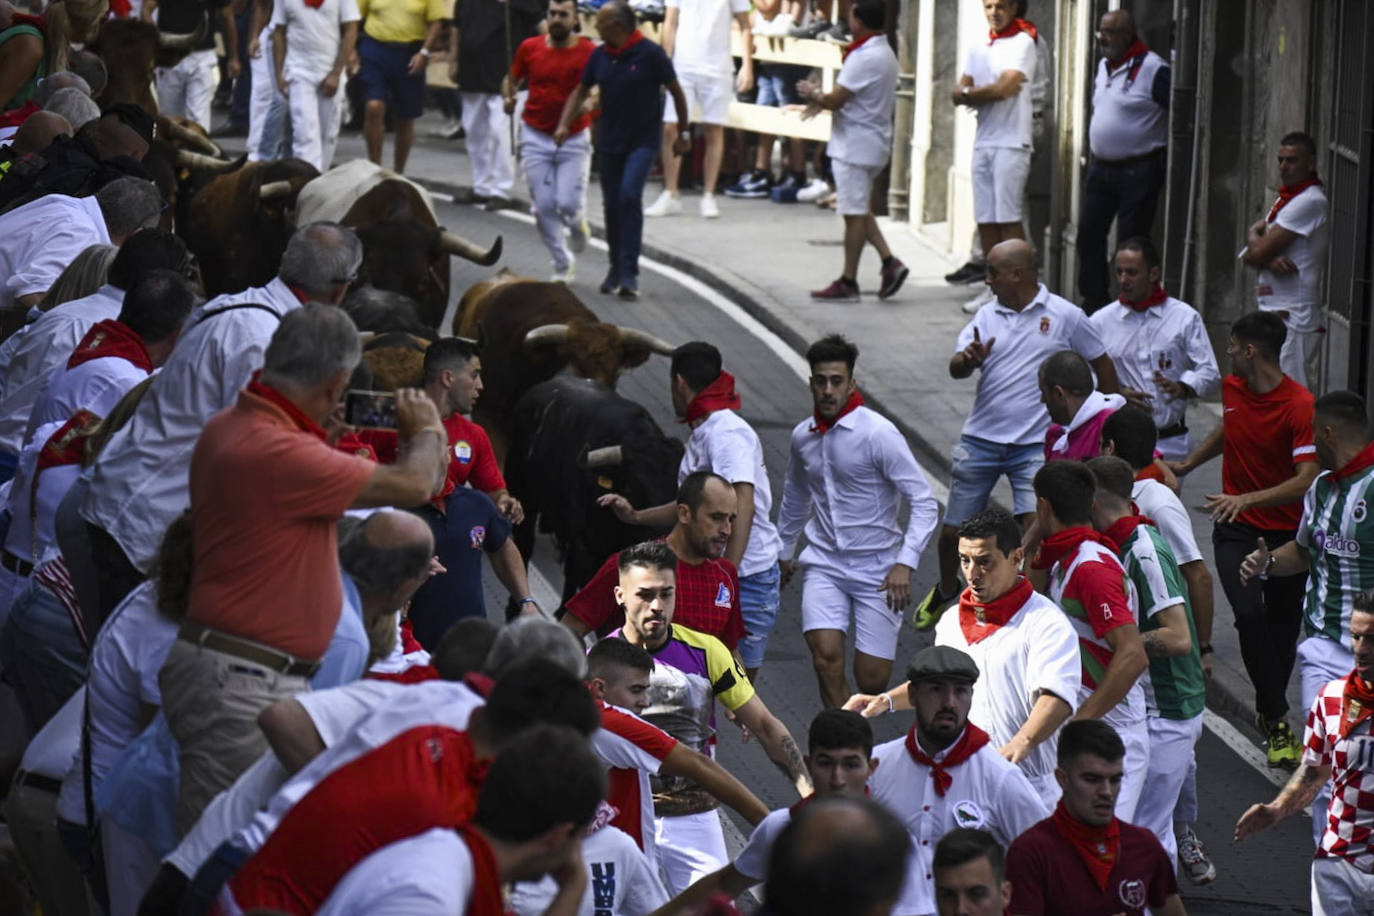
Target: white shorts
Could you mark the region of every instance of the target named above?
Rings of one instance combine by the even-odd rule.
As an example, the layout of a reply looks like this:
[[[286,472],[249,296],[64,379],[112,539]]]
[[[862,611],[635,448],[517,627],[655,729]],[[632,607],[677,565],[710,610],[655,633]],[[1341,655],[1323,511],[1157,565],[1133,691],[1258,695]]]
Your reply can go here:
[[[878,590],[886,570],[881,571],[877,578],[841,578],[836,571],[816,566],[806,566],[804,572],[802,607],[802,632],[825,629],[848,633],[852,617],[855,632],[854,645],[856,650],[870,656],[890,661],[894,658],[902,616],[900,611],[894,612],[886,606],[886,593]]]
[[[677,76],[691,113],[690,122],[720,125],[726,124],[730,103],[734,97],[734,78],[730,76],[710,76],[679,71]],[[673,95],[668,92],[664,113],[664,123],[679,123]]]
[[[979,225],[1018,223],[1023,219],[1023,200],[1031,159],[1031,151],[1009,148],[985,148],[973,149],[972,170],[975,220]]]
[[[655,843],[669,894],[675,896],[700,879],[724,867],[731,860],[726,848],[719,812],[712,810],[695,814],[669,817],[655,817]]]
[[[884,166],[862,165],[832,158],[831,163],[837,197],[836,212],[842,216],[861,216],[869,214],[873,182]]]

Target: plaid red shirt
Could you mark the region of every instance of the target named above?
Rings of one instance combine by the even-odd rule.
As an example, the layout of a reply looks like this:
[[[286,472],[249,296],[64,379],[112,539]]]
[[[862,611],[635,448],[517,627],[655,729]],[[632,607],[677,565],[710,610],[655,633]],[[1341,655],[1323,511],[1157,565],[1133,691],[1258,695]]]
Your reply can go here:
[[[1346,684],[1346,678],[1329,682],[1320,693],[1308,715],[1303,763],[1309,766],[1332,766],[1333,792],[1328,810],[1326,827],[1316,857],[1342,858],[1363,872],[1374,873],[1374,775],[1374,738],[1371,734],[1371,720],[1364,721],[1344,739],[1339,738],[1341,719],[1342,697]]]
[[[733,563],[724,557],[709,559],[699,564],[678,563],[674,623],[717,637],[733,652],[746,632],[740,609],[738,572]],[[618,553],[608,558],[590,582],[566,603],[566,611],[602,636],[624,625],[624,612],[615,599],[613,589],[619,582]]]

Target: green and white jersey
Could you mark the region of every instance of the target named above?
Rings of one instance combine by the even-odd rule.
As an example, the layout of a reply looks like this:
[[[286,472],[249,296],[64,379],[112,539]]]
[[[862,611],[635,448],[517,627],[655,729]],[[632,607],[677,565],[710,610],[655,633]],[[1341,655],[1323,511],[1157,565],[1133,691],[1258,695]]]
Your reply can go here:
[[[1142,635],[1162,627],[1156,614],[1174,605],[1183,604],[1191,638],[1191,650],[1187,655],[1149,659],[1148,677],[1144,679],[1147,713],[1166,719],[1187,720],[1201,714],[1205,706],[1205,684],[1199,641],[1184,581],[1169,545],[1155,525],[1143,523],[1136,526],[1120,547],[1120,558],[1125,568],[1138,610]]]
[[[1374,466],[1365,466],[1348,475],[1323,471],[1308,489],[1303,502],[1303,514],[1296,536],[1297,543],[1309,553],[1309,576],[1305,609],[1305,633],[1309,636],[1318,635],[1340,643],[1348,652],[1353,650],[1350,634],[1350,615],[1354,597],[1374,586],[1374,515],[1370,511],[1371,488],[1374,484]]]

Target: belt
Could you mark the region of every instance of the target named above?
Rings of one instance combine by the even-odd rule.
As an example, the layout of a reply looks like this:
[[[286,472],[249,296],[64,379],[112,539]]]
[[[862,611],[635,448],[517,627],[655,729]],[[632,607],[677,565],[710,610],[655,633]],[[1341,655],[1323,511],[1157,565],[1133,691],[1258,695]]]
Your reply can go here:
[[[1136,164],[1151,161],[1157,158],[1168,155],[1165,147],[1160,148],[1144,154],[1118,159],[1107,159],[1100,157],[1094,157],[1095,161],[1105,165],[1114,166],[1122,166]]]
[[[229,654],[285,675],[309,678],[319,671],[321,660],[305,660],[265,645],[208,628],[187,620],[179,629],[178,638],[215,651]]]
[[[27,787],[54,794],[59,793],[62,785],[62,780],[31,771],[21,769],[16,772],[13,783],[18,786]]]
[[[1188,430],[1185,422],[1181,420],[1157,431],[1157,439],[1162,439],[1171,438],[1186,434]]]
[[[22,578],[29,577],[33,572],[34,564],[19,557],[8,551],[0,551],[0,566]]]

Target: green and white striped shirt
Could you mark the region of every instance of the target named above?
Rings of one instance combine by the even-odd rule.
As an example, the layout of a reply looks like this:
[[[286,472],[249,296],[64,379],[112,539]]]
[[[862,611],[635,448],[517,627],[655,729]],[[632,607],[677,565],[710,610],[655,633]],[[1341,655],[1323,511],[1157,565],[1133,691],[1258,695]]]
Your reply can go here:
[[[1136,526],[1120,548],[1120,554],[1136,603],[1142,634],[1159,629],[1161,624],[1155,615],[1172,606],[1183,604],[1191,638],[1191,651],[1186,655],[1149,659],[1149,676],[1145,680],[1146,711],[1163,719],[1186,720],[1201,714],[1205,706],[1205,684],[1199,641],[1184,581],[1170,547],[1156,525],[1143,523]]]
[[[1297,543],[1308,552],[1309,576],[1305,609],[1305,633],[1309,636],[1319,635],[1337,642],[1351,652],[1350,619],[1353,598],[1374,586],[1374,518],[1369,505],[1374,479],[1373,466],[1363,468],[1345,477],[1323,471],[1308,489],[1303,502],[1303,514],[1296,536]]]

